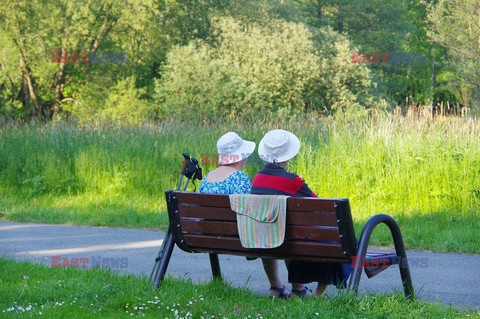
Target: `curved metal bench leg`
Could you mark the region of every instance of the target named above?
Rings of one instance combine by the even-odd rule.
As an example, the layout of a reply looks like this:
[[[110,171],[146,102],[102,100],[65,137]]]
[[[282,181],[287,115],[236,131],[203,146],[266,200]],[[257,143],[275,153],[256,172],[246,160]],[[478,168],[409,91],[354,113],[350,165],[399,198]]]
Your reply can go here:
[[[408,262],[400,229],[397,222],[389,215],[379,214],[370,218],[363,228],[357,250],[357,258],[362,258],[359,260],[363,261],[366,255],[369,240],[374,228],[380,223],[386,224],[389,228],[392,235],[397,256],[401,258],[399,265],[400,271],[405,297],[411,299],[415,298],[414,289],[410,273]],[[348,287],[352,291],[357,292],[363,267],[354,267]]]

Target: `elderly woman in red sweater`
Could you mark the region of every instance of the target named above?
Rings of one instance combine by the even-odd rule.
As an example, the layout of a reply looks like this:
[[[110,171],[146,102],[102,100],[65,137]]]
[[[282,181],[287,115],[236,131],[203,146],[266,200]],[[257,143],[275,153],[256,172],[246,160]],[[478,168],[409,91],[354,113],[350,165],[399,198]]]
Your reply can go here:
[[[317,197],[301,177],[294,173],[287,172],[285,168],[290,160],[298,154],[300,147],[300,141],[293,133],[283,130],[272,130],[267,133],[259,143],[258,152],[265,165],[255,176],[252,182],[251,194],[278,195],[284,195],[298,197]],[[292,295],[301,297],[310,296],[314,293],[304,285],[313,281],[318,282],[316,293],[317,296],[323,294],[328,285],[333,284],[339,286],[346,280],[346,275],[341,264],[311,262],[291,260],[287,262],[288,268],[288,280],[292,285]],[[271,286],[270,291],[270,295],[276,295],[280,297],[285,297],[291,295],[283,285],[278,273],[278,260],[272,259],[262,259],[263,265]]]

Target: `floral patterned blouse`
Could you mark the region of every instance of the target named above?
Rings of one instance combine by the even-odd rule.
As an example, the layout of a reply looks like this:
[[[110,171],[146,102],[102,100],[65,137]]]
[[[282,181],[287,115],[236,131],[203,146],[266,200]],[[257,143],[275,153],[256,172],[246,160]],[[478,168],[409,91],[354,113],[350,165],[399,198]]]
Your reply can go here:
[[[251,190],[251,183],[249,178],[247,174],[242,171],[236,171],[227,177],[225,180],[217,182],[207,182],[208,174],[204,177],[199,188],[199,192],[202,193],[228,194],[249,194]]]

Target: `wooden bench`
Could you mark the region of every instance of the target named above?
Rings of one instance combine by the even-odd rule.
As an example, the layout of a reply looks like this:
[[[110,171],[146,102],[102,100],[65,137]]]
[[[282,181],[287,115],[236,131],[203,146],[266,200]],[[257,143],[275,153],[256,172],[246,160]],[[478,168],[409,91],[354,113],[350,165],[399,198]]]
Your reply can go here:
[[[398,224],[392,217],[382,214],[372,216],[363,229],[358,242],[356,238],[348,199],[329,199],[290,197],[287,200],[287,211],[285,239],[281,246],[271,249],[248,249],[241,246],[237,228],[236,215],[230,208],[229,195],[206,194],[168,190],[166,196],[170,224],[152,274],[155,272],[153,284],[158,288],[165,275],[174,245],[187,252],[198,253],[209,253],[213,277],[221,277],[218,254],[227,254],[254,257],[300,260],[352,264],[352,271],[347,288],[357,292],[362,270],[371,278],[392,264],[399,264],[405,297],[414,298],[414,291],[402,237]],[[373,229],[380,223],[386,224],[391,232],[396,252],[388,253],[367,252],[368,243]]]

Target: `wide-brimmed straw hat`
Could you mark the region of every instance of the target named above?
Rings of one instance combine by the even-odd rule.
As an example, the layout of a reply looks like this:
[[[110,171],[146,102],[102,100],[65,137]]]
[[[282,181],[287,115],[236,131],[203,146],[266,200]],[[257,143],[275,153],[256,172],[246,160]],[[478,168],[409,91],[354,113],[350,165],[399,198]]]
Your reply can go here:
[[[264,161],[270,163],[279,163],[287,161],[291,159],[297,155],[299,151],[300,147],[300,142],[298,138],[292,133],[286,130],[276,129],[277,130],[272,130],[265,134],[259,144],[258,151],[260,158]]]
[[[219,138],[217,142],[217,149],[219,157],[219,165],[227,165],[239,162],[244,159],[249,157],[253,152],[257,143],[248,141],[242,139],[237,133],[233,132],[228,132]]]

